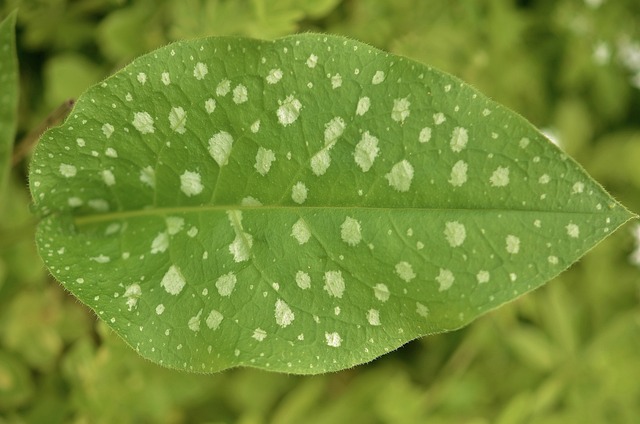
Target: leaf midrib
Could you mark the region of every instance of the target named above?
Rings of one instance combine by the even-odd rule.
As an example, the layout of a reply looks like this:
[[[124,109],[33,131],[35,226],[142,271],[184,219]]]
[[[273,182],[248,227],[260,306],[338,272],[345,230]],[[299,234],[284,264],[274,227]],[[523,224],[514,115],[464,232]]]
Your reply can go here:
[[[561,215],[595,215],[614,216],[611,212],[626,213],[628,220],[634,216],[623,208],[618,208],[617,203],[600,211],[579,211],[532,209],[502,208],[468,208],[460,207],[456,208],[404,207],[389,207],[356,205],[352,206],[321,206],[281,205],[259,206],[219,205],[167,207],[123,211],[77,216],[72,218],[76,226],[81,226],[140,217],[165,216],[176,214],[183,214],[209,212],[226,212],[232,210],[247,211],[251,210],[282,211],[321,210],[368,210],[404,212],[420,210],[425,212],[456,212],[509,213],[521,213],[530,214],[539,213]]]

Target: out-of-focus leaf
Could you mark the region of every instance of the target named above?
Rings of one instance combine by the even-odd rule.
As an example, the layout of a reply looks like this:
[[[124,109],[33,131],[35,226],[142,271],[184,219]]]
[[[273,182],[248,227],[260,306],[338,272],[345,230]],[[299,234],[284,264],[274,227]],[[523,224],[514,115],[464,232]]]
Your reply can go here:
[[[15,23],[18,12],[14,11],[0,23],[0,146],[0,210],[7,200],[4,196],[10,167],[17,121],[19,83],[18,78],[18,67],[15,40]]]
[[[543,371],[547,371],[553,367],[557,358],[557,353],[552,344],[547,338],[544,333],[537,329],[522,326],[514,329],[510,334],[508,342],[514,349],[518,355],[525,362]]]
[[[5,352],[0,349],[0,423],[2,419],[1,411],[5,411],[17,408],[28,402],[32,395],[34,390],[33,383],[30,372],[25,363],[14,355]]]
[[[7,308],[2,311],[0,323],[3,330],[0,334],[0,340],[3,345],[15,352],[20,352],[24,361],[31,366],[43,371],[50,371],[53,367],[63,348],[63,342],[58,330],[58,325],[62,313],[58,291],[50,288],[44,291],[24,291],[17,294]]]
[[[163,31],[164,27],[160,26],[162,13],[167,7],[164,3],[160,3],[154,0],[139,0],[126,7],[115,10],[103,19],[97,29],[97,41],[103,54],[110,60],[118,65],[124,64],[143,53],[167,43]],[[172,19],[177,18],[172,15]]]
[[[214,0],[203,2],[196,0],[179,0],[171,3],[171,15],[173,19],[173,24],[170,32],[172,39],[177,40],[188,38],[217,35],[242,35],[265,39],[270,39],[295,32],[303,19],[317,19],[325,15],[338,4],[339,0],[240,0],[231,2],[220,0]]]
[[[76,98],[90,86],[96,83],[104,77],[104,72],[99,66],[80,55],[72,54],[58,55],[49,60],[46,64],[44,69],[45,85],[46,89],[45,94],[45,98],[49,109],[53,110],[65,101],[71,98]]]
[[[77,341],[63,360],[63,372],[65,377],[71,384],[70,398],[74,405],[75,415],[88,423],[100,422],[109,423],[134,423],[216,422],[221,421],[228,409],[225,397],[233,380],[232,375],[221,374],[214,376],[208,376],[182,373],[160,368],[142,358],[125,345],[119,337],[103,323],[98,322],[96,332],[100,339],[100,345],[96,346],[90,336]],[[200,404],[206,407],[205,419],[188,420],[188,414]],[[186,405],[191,411],[187,411]]]

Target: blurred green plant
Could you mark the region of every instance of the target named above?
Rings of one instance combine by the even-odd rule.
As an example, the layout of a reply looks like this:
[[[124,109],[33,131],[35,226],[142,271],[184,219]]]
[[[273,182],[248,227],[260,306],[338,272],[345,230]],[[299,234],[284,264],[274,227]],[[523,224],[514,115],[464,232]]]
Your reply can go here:
[[[640,370],[637,359],[639,270],[628,261],[636,239],[630,230],[618,232],[598,246],[556,281],[460,331],[416,341],[370,365],[329,375],[301,378],[239,369],[212,376],[187,375],[159,369],[139,357],[48,279],[31,242],[35,226],[29,213],[23,165],[19,165],[8,178],[9,201],[0,206],[0,282],[0,350],[22,363],[32,384],[21,402],[0,408],[0,422],[252,422],[430,422],[441,423],[592,422],[633,423],[640,421],[637,386]],[[476,85],[479,89],[556,134],[558,142],[620,201],[634,210],[640,210],[640,176],[633,159],[640,133],[637,122],[640,5],[634,0],[489,1],[465,2],[406,0],[342,0],[320,14],[290,21],[295,31],[315,30],[346,35],[437,66]],[[175,40],[173,8],[182,1],[70,1],[6,0],[0,4],[0,18],[18,6],[18,52],[22,64],[18,138],[36,126],[63,101],[113,72],[139,54]],[[8,349],[3,337],[8,325],[26,316],[42,316],[42,311],[9,308],[16,297],[51,298],[50,290],[62,301],[57,308],[79,310],[87,329],[79,340],[65,336],[51,368],[44,372],[24,362],[17,343]],[[134,53],[115,53],[109,58],[98,35],[108,17],[144,3],[153,19],[118,23],[140,43]],[[46,64],[58,56],[79,58],[97,73],[79,84],[83,63],[75,74],[45,77]],[[249,7],[213,26],[203,22],[201,35],[230,35],[224,24],[251,15],[258,2],[247,2]],[[205,0],[193,4],[201,10],[230,2]],[[566,311],[562,332],[556,331],[557,307]],[[246,34],[247,26],[234,34],[267,38],[267,34]],[[30,302],[31,308],[46,308],[46,302]]]

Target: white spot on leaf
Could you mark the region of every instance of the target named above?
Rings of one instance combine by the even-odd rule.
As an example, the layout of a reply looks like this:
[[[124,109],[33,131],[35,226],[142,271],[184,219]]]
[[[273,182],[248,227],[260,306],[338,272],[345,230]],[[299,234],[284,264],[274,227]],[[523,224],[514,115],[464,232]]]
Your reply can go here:
[[[509,167],[498,167],[493,173],[490,178],[490,182],[492,186],[497,187],[503,187],[508,185],[510,181],[509,174]]]
[[[404,123],[405,119],[410,115],[410,103],[407,96],[406,98],[395,99],[392,110],[391,117],[396,122]]]
[[[305,290],[310,288],[311,284],[311,280],[309,274],[303,271],[298,271],[296,274],[295,279],[296,283],[300,289],[301,289]]]
[[[356,115],[361,116],[363,116],[369,109],[371,104],[370,99],[370,98],[365,96],[359,99],[356,110]]]
[[[216,310],[212,310],[208,315],[205,321],[206,324],[209,329],[214,330],[218,329],[220,325],[224,318],[222,314]]]
[[[435,126],[443,124],[446,120],[446,119],[445,115],[441,112],[439,112],[433,115],[434,124],[437,125]]]
[[[217,85],[216,90],[216,95],[224,97],[225,96],[230,92],[231,88],[231,83],[228,79],[224,79]]]
[[[99,212],[105,212],[109,210],[109,203],[103,199],[92,199],[87,202],[89,206],[90,207],[95,210]]]
[[[152,188],[155,188],[155,171],[151,166],[147,166],[140,171],[139,179],[142,183],[147,185]]]
[[[508,235],[506,238],[506,249],[508,253],[512,254],[516,254],[519,252],[520,246],[520,239],[517,237],[513,235]]]
[[[448,182],[455,187],[459,187],[463,185],[463,184],[467,182],[467,173],[468,167],[467,163],[462,160],[456,162],[452,168],[450,178]]]
[[[310,163],[313,173],[317,176],[321,176],[325,174],[327,170],[331,163],[331,158],[329,152],[327,148],[323,148],[311,158]]]
[[[162,253],[166,251],[169,246],[169,235],[165,232],[160,232],[153,240],[151,246],[151,254]]]
[[[77,172],[77,170],[75,166],[68,164],[61,163],[59,167],[59,172],[63,177],[70,178],[76,176]]]
[[[489,282],[490,278],[490,274],[488,271],[484,270],[480,270],[477,274],[476,276],[477,282],[481,284]]]
[[[425,318],[427,318],[429,315],[429,311],[428,307],[418,302],[416,302],[416,313],[421,316]]]
[[[375,326],[380,326],[381,324],[379,315],[379,311],[375,309],[370,309],[367,313],[367,320],[370,325]]]
[[[336,142],[338,138],[342,135],[346,127],[345,121],[340,117],[335,117],[325,124],[324,136],[325,142],[325,147],[328,148],[332,147]]]
[[[109,263],[111,259],[111,258],[105,255],[101,254],[95,257],[91,257],[90,260],[94,261],[101,264]]]
[[[280,69],[271,69],[268,74],[266,78],[267,83],[271,84],[275,84],[281,80],[283,76],[283,71]]]
[[[208,69],[207,65],[201,62],[198,62],[195,66],[193,72],[194,77],[198,80],[202,80],[208,73]]]
[[[264,340],[267,336],[267,335],[266,331],[260,328],[258,328],[254,330],[252,337],[253,338],[258,341],[260,342]]]
[[[466,147],[468,140],[468,134],[466,129],[461,127],[455,127],[451,137],[450,144],[452,151],[457,153],[462,151]]]
[[[182,107],[172,107],[168,117],[170,124],[170,128],[174,131],[180,134],[184,134],[186,131],[185,127],[186,123],[186,116],[187,114]]]
[[[268,173],[270,169],[272,164],[276,159],[274,152],[272,150],[259,147],[255,158],[255,162],[254,167],[258,173],[264,176]]]
[[[83,205],[83,200],[77,197],[70,197],[67,202],[70,207],[78,207]]]
[[[223,275],[218,278],[215,285],[220,296],[226,297],[230,296],[234,289],[237,282],[236,275],[232,272]]]
[[[300,219],[294,223],[292,227],[292,231],[291,235],[297,240],[300,245],[307,243],[311,236],[311,233],[306,223],[301,219]]]
[[[449,270],[440,268],[438,276],[437,275],[436,280],[439,284],[439,291],[441,292],[449,289],[452,285],[455,279],[453,273]]]
[[[281,103],[277,110],[277,114],[278,120],[280,124],[286,127],[296,121],[300,114],[300,110],[302,109],[302,105],[300,101],[291,95],[290,95]]]
[[[183,229],[185,221],[182,217],[172,216],[165,218],[165,221],[169,235],[174,235],[181,231]]]
[[[444,234],[448,242],[451,247],[458,247],[462,245],[466,238],[466,229],[464,225],[457,221],[452,221],[445,224]]]
[[[115,183],[115,177],[111,170],[104,170],[102,171],[101,172],[101,176],[104,183],[108,186],[113,186]]]
[[[306,62],[306,65],[310,68],[315,68],[315,67],[317,64],[318,60],[318,56],[314,55],[316,54],[311,54],[308,58]]]
[[[583,193],[584,189],[584,183],[580,182],[576,182],[572,187],[572,194],[579,194]]]
[[[106,228],[105,233],[105,235],[111,235],[115,234],[120,231],[122,227],[120,223],[112,223]]]
[[[163,72],[161,75],[161,80],[164,85],[168,85],[172,82],[171,81],[169,72]]]
[[[160,285],[164,288],[166,292],[172,295],[177,295],[181,292],[184,287],[186,283],[185,279],[179,269],[174,265],[172,265],[162,278]]]
[[[325,334],[325,339],[328,346],[333,347],[340,347],[341,345],[342,340],[340,335],[336,332],[328,333],[327,331]]]
[[[346,243],[351,246],[355,246],[360,243],[361,239],[361,226],[359,221],[350,217],[346,217],[345,221],[341,225],[341,235],[342,241]]]
[[[245,206],[254,207],[262,206],[262,203],[257,199],[253,197],[249,196],[244,198],[241,201],[241,206]]]
[[[128,308],[128,311],[132,311],[132,309],[137,307],[138,300],[142,295],[142,291],[140,285],[135,283],[126,287],[124,295],[126,299],[126,304]]]
[[[400,192],[405,192],[409,191],[410,187],[414,174],[414,170],[412,165],[406,160],[402,160],[394,165],[389,173],[384,176],[388,180],[389,186]]]
[[[293,186],[292,190],[292,194],[291,196],[293,201],[298,204],[302,204],[306,201],[308,193],[307,187],[304,183],[299,181]]]
[[[415,278],[416,276],[411,264],[405,261],[401,261],[395,265],[395,272],[400,278],[406,282],[409,282]]]
[[[194,332],[198,332],[200,329],[200,324],[201,320],[200,317],[202,313],[202,309],[200,309],[198,313],[194,316],[190,318],[187,325],[190,330]]]
[[[366,130],[363,134],[361,139],[356,146],[354,154],[354,158],[357,165],[361,168],[363,172],[367,172],[372,166],[379,152],[378,143],[378,139],[367,131]]]
[[[373,85],[377,85],[381,83],[385,80],[386,76],[384,72],[380,70],[377,70],[372,79],[372,83]]]
[[[210,114],[214,112],[216,108],[216,103],[215,99],[211,98],[210,98],[205,101],[205,109],[208,114]]]
[[[216,162],[220,167],[228,164],[228,159],[231,153],[232,145],[234,141],[233,137],[228,132],[224,131],[220,131],[211,137],[208,142],[208,150],[211,156]]]
[[[198,172],[186,171],[180,176],[181,188],[182,192],[189,197],[200,194],[204,188],[201,182],[201,176]]]
[[[133,126],[142,134],[149,134],[155,132],[154,124],[154,120],[149,113],[145,112],[137,112],[134,114],[134,118],[132,122]]]
[[[241,84],[235,87],[233,91],[233,99],[234,103],[239,104],[240,104],[244,103],[248,101],[248,92],[246,86],[245,86]]]
[[[336,89],[342,86],[342,78],[340,74],[339,73],[334,75],[331,78],[331,84],[333,89]]]
[[[578,226],[578,225],[571,223],[565,227],[568,235],[573,238],[578,238],[580,234],[580,230]]]
[[[323,288],[329,295],[333,297],[342,298],[345,288],[345,283],[341,271],[327,271],[324,275],[324,280],[325,284]]]
[[[105,123],[101,128],[103,133],[107,139],[112,135],[115,129],[114,126],[108,123]]]
[[[388,288],[385,284],[379,283],[373,287],[374,295],[378,300],[382,302],[386,302],[389,298],[390,296],[390,292]]]
[[[247,261],[250,257],[250,251],[253,245],[253,239],[251,235],[243,231],[242,222],[242,212],[237,210],[232,210],[227,212],[228,218],[235,233],[235,239],[229,246],[229,252],[233,255],[235,262],[240,262]]]
[[[430,141],[432,133],[432,131],[430,127],[425,127],[420,131],[419,138],[419,142],[422,143],[426,143]]]
[[[276,323],[283,328],[288,326],[294,321],[295,317],[294,313],[286,303],[282,299],[277,299],[275,306],[275,315]]]

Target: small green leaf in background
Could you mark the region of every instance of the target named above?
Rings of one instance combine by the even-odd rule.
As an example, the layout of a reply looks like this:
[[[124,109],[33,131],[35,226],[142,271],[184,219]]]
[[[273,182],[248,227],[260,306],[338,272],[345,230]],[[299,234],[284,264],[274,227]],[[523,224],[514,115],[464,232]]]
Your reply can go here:
[[[15,40],[15,25],[17,13],[18,12],[14,11],[0,23],[0,137],[0,207],[2,206],[4,193],[10,167],[12,153],[17,122],[18,94],[19,87],[18,80],[18,67]]]
[[[632,217],[577,165],[520,116],[493,102],[454,77],[418,63],[339,37],[307,34],[267,42],[237,38],[213,38],[175,43],[142,57],[101,84],[86,91],[63,126],[44,133],[31,165],[30,182],[36,210],[41,218],[36,239],[40,252],[52,274],[147,359],[174,368],[210,373],[237,365],[304,374],[337,370],[369,361],[422,335],[460,328],[480,315],[543,284]]]

